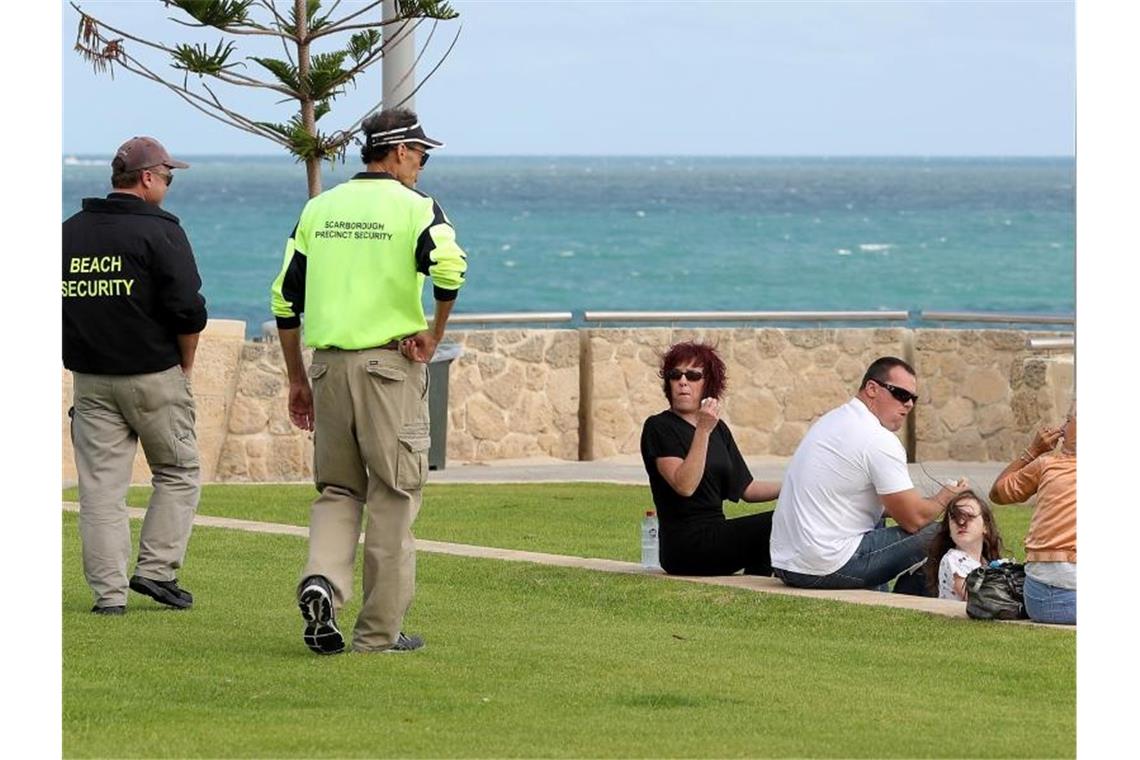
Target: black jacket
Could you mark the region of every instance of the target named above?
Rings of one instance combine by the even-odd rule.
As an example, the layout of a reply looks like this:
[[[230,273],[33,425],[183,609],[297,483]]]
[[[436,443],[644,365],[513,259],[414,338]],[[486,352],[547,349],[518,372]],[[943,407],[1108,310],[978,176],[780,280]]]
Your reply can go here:
[[[208,321],[204,298],[200,295],[201,281],[191,248],[177,217],[130,194],[112,193],[105,198],[84,198],[82,210],[63,222],[62,234],[63,365],[72,371],[94,374],[138,374],[162,371],[181,362],[176,336],[199,333]]]

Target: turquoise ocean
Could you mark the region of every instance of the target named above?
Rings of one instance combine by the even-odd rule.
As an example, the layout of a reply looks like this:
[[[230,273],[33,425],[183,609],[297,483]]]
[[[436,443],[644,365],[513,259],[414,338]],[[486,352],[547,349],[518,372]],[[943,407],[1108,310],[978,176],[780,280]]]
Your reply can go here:
[[[1075,310],[1075,172],[1072,158],[476,157],[454,157],[441,150],[422,172],[419,188],[436,198],[449,216],[468,255],[468,278],[455,313],[610,310],[938,310],[1068,314]],[[195,250],[211,317],[245,320],[251,337],[270,318],[268,289],[281,264],[284,243],[307,197],[304,168],[285,157],[185,156],[192,168],[179,172],[163,207],[180,217]],[[104,195],[109,189],[109,159],[69,155],[63,165],[63,218],[77,211],[82,197]],[[324,188],[349,179],[361,165],[352,159],[325,169]]]

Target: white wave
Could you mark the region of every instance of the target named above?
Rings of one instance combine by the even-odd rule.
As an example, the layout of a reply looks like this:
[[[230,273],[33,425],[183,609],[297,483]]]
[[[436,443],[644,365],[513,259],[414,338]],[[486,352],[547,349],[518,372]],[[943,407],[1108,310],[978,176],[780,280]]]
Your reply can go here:
[[[844,248],[840,248],[835,251],[838,255],[845,256],[852,255],[852,250]]]
[[[512,268],[516,266],[517,262],[513,260],[506,260],[502,263],[505,267]]]
[[[563,250],[558,253],[559,257],[568,258],[574,257],[575,253],[573,250]]]
[[[500,248],[501,251],[507,251],[511,250],[511,245],[509,244],[502,244]]]
[[[67,166],[98,166],[109,165],[109,162],[104,160],[82,159],[70,155],[63,158],[63,164]]]
[[[642,210],[638,210],[637,209],[636,214],[639,218],[642,218],[646,216],[646,212]]]
[[[894,244],[878,243],[868,243],[864,244],[859,244],[858,247],[860,251],[869,252],[878,252],[890,250],[896,246]]]

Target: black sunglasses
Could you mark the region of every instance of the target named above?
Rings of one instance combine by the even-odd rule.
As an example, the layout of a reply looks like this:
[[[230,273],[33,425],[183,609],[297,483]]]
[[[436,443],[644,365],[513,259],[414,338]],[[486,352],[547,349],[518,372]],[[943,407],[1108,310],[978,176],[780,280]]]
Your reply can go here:
[[[672,368],[666,374],[666,378],[671,381],[675,381],[680,380],[682,376],[691,382],[696,382],[702,380],[704,376],[703,371],[699,370],[682,370],[678,368]]]
[[[428,161],[429,157],[429,154],[427,150],[422,148],[414,148],[408,145],[406,149],[418,152],[420,155],[420,168],[424,167]]]
[[[904,404],[908,402],[913,402],[917,403],[918,395],[911,392],[903,388],[887,383],[879,381],[871,377],[870,380],[888,391],[894,399]]]

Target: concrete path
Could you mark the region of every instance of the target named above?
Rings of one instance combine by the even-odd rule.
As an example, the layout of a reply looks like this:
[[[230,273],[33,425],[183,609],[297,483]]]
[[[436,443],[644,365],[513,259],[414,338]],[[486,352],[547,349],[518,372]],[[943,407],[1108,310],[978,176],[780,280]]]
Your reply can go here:
[[[704,577],[670,576],[660,571],[647,570],[636,563],[607,559],[588,558],[416,539],[417,551],[473,558],[515,561],[633,575],[650,575],[658,578],[710,585],[738,588],[761,592],[912,610],[967,620],[964,604],[956,601],[859,590],[846,591],[791,589],[776,578],[740,575]],[[253,521],[196,514],[195,526],[224,528],[257,533],[308,537],[308,529],[301,526]],[[1038,624],[1030,621],[1004,621],[1039,627],[1058,628],[1075,631],[1075,627]],[[131,518],[142,519],[146,511],[139,508],[127,508]],[[78,503],[63,502],[64,511],[78,512]]]

